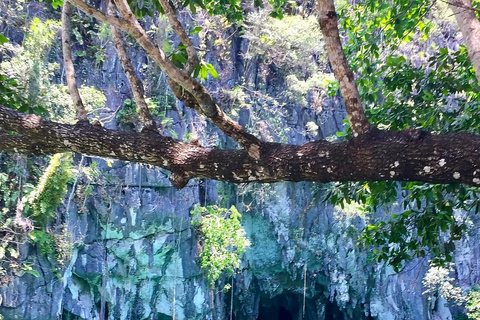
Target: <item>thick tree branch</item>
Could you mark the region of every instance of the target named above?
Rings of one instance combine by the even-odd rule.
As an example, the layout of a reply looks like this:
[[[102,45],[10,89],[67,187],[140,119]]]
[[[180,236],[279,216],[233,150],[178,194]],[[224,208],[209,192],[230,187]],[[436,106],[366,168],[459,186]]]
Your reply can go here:
[[[452,0],[449,5],[453,11],[463,37],[468,53],[469,58],[475,70],[477,80],[480,81],[480,22],[473,9],[471,0]]]
[[[345,102],[348,119],[352,129],[355,134],[362,134],[367,133],[370,129],[370,124],[366,117],[362,106],[360,97],[353,73],[350,68],[343,50],[339,34],[338,23],[334,0],[317,0],[318,11],[319,15],[319,22],[324,39],[328,58],[333,68],[335,77],[339,83],[340,90]]]
[[[138,108],[140,119],[144,125],[144,129],[149,130],[156,131],[157,129],[156,125],[145,101],[143,84],[137,75],[129,58],[128,55],[122,33],[117,27],[111,26],[113,41],[115,45],[118,56],[128,80],[132,91],[134,100]],[[112,0],[108,0],[107,11],[109,15],[115,17],[117,16],[116,7]]]
[[[186,51],[187,51],[188,59],[187,63],[184,68],[185,73],[190,75],[195,69],[199,63],[199,58],[198,60],[197,52],[191,40],[183,27],[173,11],[173,9],[169,4],[168,0],[159,0],[161,5],[165,12],[173,29],[183,44],[187,46]]]
[[[76,116],[79,121],[88,121],[87,116],[87,112],[84,106],[78,90],[75,75],[75,71],[72,58],[72,54],[70,42],[71,23],[72,7],[68,1],[69,0],[65,0],[62,10],[62,45],[64,64],[66,79],[69,90],[70,95],[74,104],[76,111]]]
[[[81,10],[104,22],[109,23],[120,28],[135,38],[145,51],[168,76],[172,80],[193,96],[197,103],[202,114],[209,118],[213,123],[247,150],[249,155],[255,159],[259,159],[260,155],[261,141],[257,138],[245,131],[241,126],[222,111],[215,102],[213,98],[208,91],[202,84],[180,69],[175,66],[170,60],[166,59],[165,53],[152,42],[131,11],[126,0],[114,0],[116,5],[122,16],[121,20],[108,16],[86,4],[81,0],[69,0]]]
[[[239,183],[246,182],[311,181],[323,182],[340,181],[383,181],[387,180],[408,181],[419,181],[433,183],[461,183],[480,187],[480,136],[464,133],[436,135],[418,131],[395,132],[372,130],[349,141],[334,143],[323,141],[311,142],[301,146],[265,142],[262,146],[262,159],[258,162],[248,156],[244,150],[227,150],[209,149],[186,143],[148,131],[140,133],[115,131],[83,123],[75,125],[60,124],[44,120],[38,116],[21,114],[11,109],[0,106],[0,126],[9,131],[16,131],[15,135],[0,133],[0,150],[39,154],[50,154],[69,150],[95,156],[104,156],[154,165],[172,171],[180,188],[188,178],[200,177]]]

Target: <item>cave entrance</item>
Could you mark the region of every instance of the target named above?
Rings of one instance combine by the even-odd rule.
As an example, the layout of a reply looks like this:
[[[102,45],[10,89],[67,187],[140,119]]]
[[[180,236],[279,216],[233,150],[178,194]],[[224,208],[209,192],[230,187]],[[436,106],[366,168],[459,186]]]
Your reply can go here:
[[[334,301],[332,302],[329,300],[328,299],[325,309],[325,320],[344,320],[344,316],[342,312],[338,306]]]
[[[265,298],[261,298],[259,306],[259,314],[256,320],[295,320],[300,319],[301,314],[301,307],[299,303],[299,298],[297,295],[289,294],[282,294],[282,295],[275,297],[271,299]]]

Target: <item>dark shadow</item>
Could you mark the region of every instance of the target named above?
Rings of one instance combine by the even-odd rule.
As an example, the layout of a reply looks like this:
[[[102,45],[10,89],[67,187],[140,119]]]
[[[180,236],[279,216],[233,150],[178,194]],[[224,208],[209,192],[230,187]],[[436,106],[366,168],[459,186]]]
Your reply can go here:
[[[298,319],[300,310],[299,300],[299,296],[297,295],[287,293],[278,296],[271,299],[265,298],[260,300],[259,310],[259,314],[257,320],[291,320]]]
[[[279,308],[278,316],[278,320],[293,320],[293,317],[291,313],[286,309],[282,307]]]
[[[262,305],[260,305],[259,310],[259,314],[257,320],[275,320],[279,319],[278,314],[278,310],[277,306],[267,305],[268,306]]]
[[[326,307],[325,310],[325,320],[344,320],[344,318],[343,314],[336,303],[335,302],[327,301]]]

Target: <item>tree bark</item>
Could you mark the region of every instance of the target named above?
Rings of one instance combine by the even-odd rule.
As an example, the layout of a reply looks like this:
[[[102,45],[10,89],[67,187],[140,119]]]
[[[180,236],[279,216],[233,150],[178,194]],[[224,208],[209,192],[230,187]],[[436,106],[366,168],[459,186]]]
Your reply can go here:
[[[212,179],[239,183],[256,182],[303,181],[330,182],[335,181],[417,181],[433,183],[461,183],[480,187],[480,136],[464,133],[437,135],[415,130],[396,132],[373,130],[343,143],[332,143],[325,141],[310,142],[300,146],[271,143],[263,143],[261,151],[261,160],[257,161],[248,156],[245,150],[227,150],[209,149],[186,143],[148,131],[140,133],[115,131],[85,123],[70,125],[47,121],[35,115],[25,115],[8,108],[0,106],[0,127],[16,134],[0,131],[0,150],[20,152],[41,155],[72,151],[94,156],[109,157],[117,159],[154,165],[172,171],[179,180],[177,186],[182,187],[188,179],[195,177]]]
[[[113,41],[120,61],[132,91],[134,100],[138,108],[140,120],[144,125],[144,129],[156,131],[157,127],[145,101],[144,94],[144,89],[142,81],[140,80],[135,71],[127,52],[125,43],[120,29],[114,26],[111,26]],[[117,13],[115,5],[112,0],[108,0],[107,9],[110,16],[116,17]]]
[[[471,0],[452,0],[449,4],[453,11],[467,48],[469,58],[475,70],[475,74],[478,81],[480,82],[480,22],[475,13],[475,10],[473,9]]]
[[[78,120],[83,121],[88,121],[87,116],[87,112],[84,106],[78,90],[75,75],[75,71],[72,58],[72,54],[70,42],[71,23],[72,7],[68,1],[69,0],[65,0],[62,10],[62,47],[66,80],[69,90],[69,92],[76,110],[76,116]]]
[[[335,77],[339,83],[340,90],[345,102],[347,113],[347,117],[350,123],[352,129],[355,134],[362,134],[367,133],[370,129],[370,124],[366,117],[362,106],[360,97],[353,73],[345,56],[339,35],[338,22],[335,6],[333,0],[317,0],[319,18],[319,22],[325,43],[328,57],[333,69]]]

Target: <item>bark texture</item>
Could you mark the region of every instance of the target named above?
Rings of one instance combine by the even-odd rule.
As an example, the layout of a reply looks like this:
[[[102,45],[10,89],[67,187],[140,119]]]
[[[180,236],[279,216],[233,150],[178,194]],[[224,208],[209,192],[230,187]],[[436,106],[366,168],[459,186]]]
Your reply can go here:
[[[405,131],[397,132],[381,131],[374,129],[349,141],[334,143],[323,141],[312,142],[299,146],[274,143],[263,143],[261,151],[261,160],[257,161],[248,156],[245,150],[227,150],[209,149],[186,143],[148,131],[140,133],[122,132],[111,130],[85,123],[74,125],[61,124],[47,121],[35,115],[25,115],[8,108],[0,106],[0,127],[16,134],[0,131],[0,149],[41,155],[67,151],[69,150],[89,155],[110,157],[128,161],[144,163],[164,168],[173,172],[174,176],[172,180],[177,187],[183,187],[189,178],[200,177],[237,183],[254,182],[303,181],[329,182],[334,181],[383,181],[387,180],[408,181],[418,181],[434,183],[462,183],[476,186],[480,186],[480,136],[464,133],[434,135],[420,131]]]
[[[140,119],[144,125],[144,129],[156,131],[157,129],[155,122],[149,110],[144,97],[144,89],[142,81],[138,77],[128,56],[124,39],[120,29],[114,26],[111,26],[113,40],[118,56],[123,68],[133,94],[133,97],[138,109]],[[117,10],[112,0],[108,0],[108,15],[116,17],[117,15]]]
[[[70,42],[71,23],[72,7],[68,1],[66,0],[62,8],[62,46],[64,65],[66,77],[66,80],[71,98],[76,109],[76,116],[78,120],[83,121],[87,121],[87,112],[84,106],[78,90],[75,75],[75,71],[72,58],[72,52]]]
[[[480,21],[476,16],[475,11],[472,6],[471,0],[453,0],[450,2],[450,7],[453,11],[467,48],[469,58],[475,70],[475,74],[478,81],[480,81]]]
[[[333,0],[317,0],[319,18],[319,22],[325,43],[328,57],[333,69],[335,77],[339,83],[340,90],[345,102],[347,112],[347,116],[354,134],[362,134],[367,133],[370,129],[370,124],[366,117],[362,106],[360,97],[353,73],[349,66],[348,62],[344,53],[339,34],[338,21]]]

